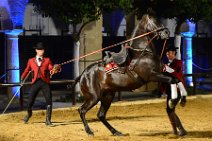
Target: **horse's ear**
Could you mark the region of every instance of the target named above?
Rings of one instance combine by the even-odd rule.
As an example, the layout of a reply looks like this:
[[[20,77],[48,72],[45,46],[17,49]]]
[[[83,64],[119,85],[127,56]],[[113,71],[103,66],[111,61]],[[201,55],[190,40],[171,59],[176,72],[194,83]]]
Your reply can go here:
[[[150,16],[156,17],[156,13],[151,7],[147,9],[147,14]]]

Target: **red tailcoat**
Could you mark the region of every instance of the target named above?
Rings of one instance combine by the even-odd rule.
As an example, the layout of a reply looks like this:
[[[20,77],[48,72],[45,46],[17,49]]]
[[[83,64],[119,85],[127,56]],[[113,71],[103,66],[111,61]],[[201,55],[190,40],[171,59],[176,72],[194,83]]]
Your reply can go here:
[[[179,60],[175,59],[170,63],[169,67],[175,70],[173,71],[175,72],[171,73],[165,72],[165,76],[167,73],[169,77],[170,76],[174,78],[177,78],[180,82],[184,83],[182,69],[182,60]],[[165,92],[167,94],[171,93],[169,92],[170,90],[170,85],[169,85],[166,83],[162,83],[161,88],[160,86],[160,90],[162,93]]]
[[[38,75],[38,71],[39,67],[36,61],[36,57],[32,58],[31,57],[28,61],[27,66],[24,71],[22,75],[21,76],[21,80],[23,80],[29,72],[29,71],[33,71],[31,72],[32,74],[32,84],[35,83],[36,80]],[[48,58],[43,58],[41,63],[40,70],[40,75],[41,79],[47,83],[51,82],[50,81],[49,73],[51,69],[52,71],[53,67],[51,60]]]
[[[172,77],[173,76],[175,79],[176,77],[179,81],[183,82],[183,78],[182,67],[182,60],[179,60],[175,59],[170,63],[169,67],[175,70],[174,71],[173,73],[170,73]]]

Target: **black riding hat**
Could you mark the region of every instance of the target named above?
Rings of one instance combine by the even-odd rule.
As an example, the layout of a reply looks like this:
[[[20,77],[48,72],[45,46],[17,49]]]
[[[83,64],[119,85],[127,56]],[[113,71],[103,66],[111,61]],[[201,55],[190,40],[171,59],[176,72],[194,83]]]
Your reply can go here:
[[[45,49],[45,47],[44,47],[42,42],[39,42],[32,48],[40,50]]]
[[[171,51],[175,51],[179,48],[177,47],[173,47],[175,46],[168,45],[165,50],[165,52]]]

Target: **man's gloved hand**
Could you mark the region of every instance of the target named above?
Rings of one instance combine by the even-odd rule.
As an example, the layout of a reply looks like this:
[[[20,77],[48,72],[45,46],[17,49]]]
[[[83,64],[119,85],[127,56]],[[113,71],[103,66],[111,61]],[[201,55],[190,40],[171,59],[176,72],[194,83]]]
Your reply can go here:
[[[58,73],[62,71],[61,66],[62,65],[56,64],[55,64],[53,68],[50,72],[50,78],[51,78],[53,74]]]

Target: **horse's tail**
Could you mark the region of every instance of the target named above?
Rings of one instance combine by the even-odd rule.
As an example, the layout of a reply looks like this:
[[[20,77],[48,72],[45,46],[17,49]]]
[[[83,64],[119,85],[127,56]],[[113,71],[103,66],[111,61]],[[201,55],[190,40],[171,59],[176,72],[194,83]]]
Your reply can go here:
[[[77,84],[80,80],[85,71],[85,69],[80,75],[75,78],[73,83],[67,86],[67,88],[71,90],[73,93],[75,90],[75,88]]]
[[[69,86],[69,87],[73,92],[76,85],[79,81],[80,80],[83,73],[82,74],[75,78],[74,83]]]

